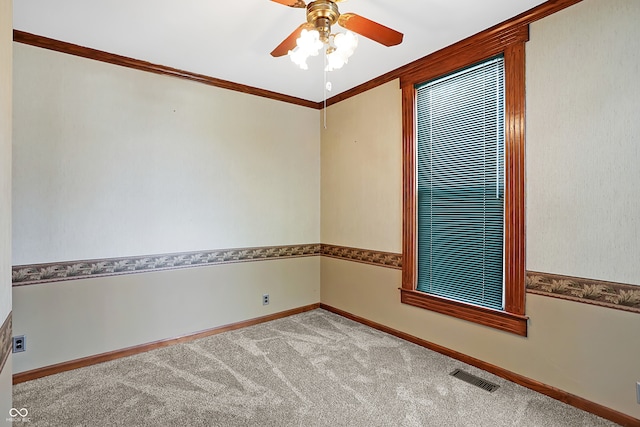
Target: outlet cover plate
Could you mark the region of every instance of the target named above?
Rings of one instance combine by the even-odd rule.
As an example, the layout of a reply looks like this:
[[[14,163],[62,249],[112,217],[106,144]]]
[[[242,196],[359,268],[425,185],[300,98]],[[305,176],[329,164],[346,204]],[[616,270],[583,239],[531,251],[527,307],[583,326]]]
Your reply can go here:
[[[263,306],[264,305],[268,305],[269,303],[269,294],[263,294],[262,299]]]
[[[639,380],[636,384],[636,385],[637,403],[640,404],[640,382]]]
[[[18,335],[20,336],[16,336],[12,337],[12,352],[15,353],[22,352],[26,351],[26,339],[24,335]]]

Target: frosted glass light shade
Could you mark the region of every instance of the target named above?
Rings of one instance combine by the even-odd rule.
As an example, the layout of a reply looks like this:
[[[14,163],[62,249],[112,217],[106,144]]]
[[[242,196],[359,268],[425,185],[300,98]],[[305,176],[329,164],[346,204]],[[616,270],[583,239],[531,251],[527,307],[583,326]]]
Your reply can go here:
[[[308,69],[307,60],[309,56],[317,56],[323,45],[319,38],[319,32],[316,30],[310,30],[302,29],[300,36],[296,41],[297,46],[294,49],[289,51],[288,54],[291,60],[302,69]]]
[[[327,65],[325,69],[327,71],[331,71],[342,68],[342,66],[348,62],[348,58],[353,54],[358,42],[358,38],[353,32],[348,31],[345,33],[339,33],[334,36],[334,40],[335,50],[328,55],[327,56]]]

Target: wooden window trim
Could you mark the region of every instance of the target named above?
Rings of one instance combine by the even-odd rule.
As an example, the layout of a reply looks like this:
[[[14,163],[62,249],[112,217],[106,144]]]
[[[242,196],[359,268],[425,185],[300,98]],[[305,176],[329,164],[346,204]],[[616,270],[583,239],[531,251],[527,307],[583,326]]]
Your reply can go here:
[[[529,33],[527,24],[488,33],[483,33],[430,55],[401,76],[403,120],[403,260],[401,302],[523,336],[527,336],[527,319],[525,312],[525,203],[524,199],[525,177],[525,46]],[[416,163],[416,138],[415,119],[416,97],[415,85],[480,62],[498,54],[504,54],[505,74],[505,164],[506,168],[505,191],[505,273],[505,310],[501,311],[464,303],[416,291],[417,278]]]

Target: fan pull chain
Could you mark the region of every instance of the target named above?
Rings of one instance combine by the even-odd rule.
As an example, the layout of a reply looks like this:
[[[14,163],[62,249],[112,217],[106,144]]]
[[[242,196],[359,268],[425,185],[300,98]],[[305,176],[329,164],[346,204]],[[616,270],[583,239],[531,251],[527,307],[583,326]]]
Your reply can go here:
[[[327,54],[325,49],[323,49],[324,53],[324,63],[322,68],[323,68],[324,81],[323,90],[323,113],[324,129],[327,129],[327,120],[326,116],[327,110],[326,111],[327,91],[327,71],[326,67],[327,63]]]

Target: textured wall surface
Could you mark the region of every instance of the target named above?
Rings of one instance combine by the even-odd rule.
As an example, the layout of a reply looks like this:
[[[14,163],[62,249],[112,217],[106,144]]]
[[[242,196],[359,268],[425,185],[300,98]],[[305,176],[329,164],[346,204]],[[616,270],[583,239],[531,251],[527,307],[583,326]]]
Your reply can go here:
[[[14,264],[238,247],[317,242],[390,252],[401,251],[402,146],[401,93],[395,81],[332,106],[327,111],[327,129],[320,130],[317,111],[16,45],[17,79],[14,214],[20,218],[14,228]],[[639,418],[634,382],[640,379],[640,315],[537,295],[526,295],[530,337],[524,338],[399,303],[400,270],[322,256],[187,269],[25,286],[14,290],[14,322],[16,333],[28,333],[32,350],[12,359],[15,372],[246,319],[319,301],[419,337]],[[636,267],[638,256],[638,125],[634,115],[638,109],[638,38],[639,5],[633,0],[606,2],[587,0],[532,25],[527,49],[527,269],[582,277],[640,284]],[[268,313],[258,301],[265,290],[273,297]],[[68,347],[80,335],[86,342],[70,351]]]
[[[321,302],[359,316],[484,361],[638,418],[640,414],[635,395],[635,382],[640,376],[637,355],[640,350],[640,315],[633,313],[536,295],[527,294],[526,314],[530,319],[527,338],[514,335],[401,303],[399,291],[401,274],[399,270],[322,257],[321,262]]]
[[[12,9],[12,0],[0,0],[0,325],[4,322],[11,310],[11,268],[12,264],[11,255],[11,185],[12,179],[11,175],[12,131]]]
[[[321,243],[392,252],[401,252],[401,225],[402,203],[401,182],[396,179],[402,172],[402,150],[401,94],[396,80],[358,96],[357,105],[349,101],[336,104],[328,108],[327,130],[322,127],[321,172]]]
[[[119,276],[76,280],[19,287],[14,288],[14,329],[16,334],[26,334],[29,338],[28,352],[14,354],[14,371],[18,372],[168,338],[174,338],[179,336],[319,302],[320,258],[310,257],[231,264]],[[262,294],[270,294],[270,305],[262,306]]]
[[[640,85],[638,81],[640,66],[640,2],[633,0],[600,1],[587,0],[531,25],[531,40],[527,45],[527,269],[640,285],[640,166]]]
[[[0,326],[4,323],[12,309],[11,274],[11,151],[12,127],[12,0],[0,0]],[[3,367],[0,358],[0,423],[3,423],[11,406],[11,379],[12,361],[10,353]],[[6,354],[1,349],[0,354]]]
[[[637,267],[638,253],[639,147],[638,94],[638,52],[640,4],[632,0],[609,2],[587,0],[531,25],[531,39],[527,44],[527,252],[527,269],[640,284]],[[637,355],[640,350],[640,315],[632,313],[527,293],[526,313],[531,319],[527,339],[400,303],[401,271],[322,257],[321,264],[321,302],[471,356],[630,415],[640,419],[640,407],[636,402],[635,383],[640,377]],[[375,245],[377,249],[400,251],[402,221],[398,212],[402,193],[401,155],[400,89],[391,83],[329,107],[327,121],[347,127],[348,141],[339,131],[322,133],[322,238],[339,240],[345,246]],[[371,150],[348,149],[345,142],[366,140]],[[326,215],[332,204],[344,208],[339,215]],[[340,185],[324,185],[333,176],[339,177]],[[377,202],[380,193],[385,195],[386,204]],[[594,195],[594,187],[606,195]]]
[[[0,373],[0,414],[3,416],[0,419],[0,425],[5,422],[6,417],[13,405],[12,402],[12,357],[10,354],[4,368]]]
[[[319,257],[311,257],[197,267],[160,271],[156,263],[189,263],[150,255],[208,251],[216,249],[320,243],[320,169],[318,111],[290,104],[62,54],[15,43],[15,74],[13,214],[17,220],[13,225],[13,265],[96,259],[86,269],[118,273],[113,265],[100,260],[119,257],[130,259],[121,268],[143,270],[154,264],[153,272],[48,283],[14,288],[14,332],[28,336],[28,351],[14,356],[13,369],[18,372],[203,330],[319,302]],[[262,293],[270,293],[270,305],[262,306]]]
[[[320,191],[318,114],[316,110],[164,76],[147,73],[15,43],[14,114],[13,265],[239,247],[264,246],[319,242]]]

